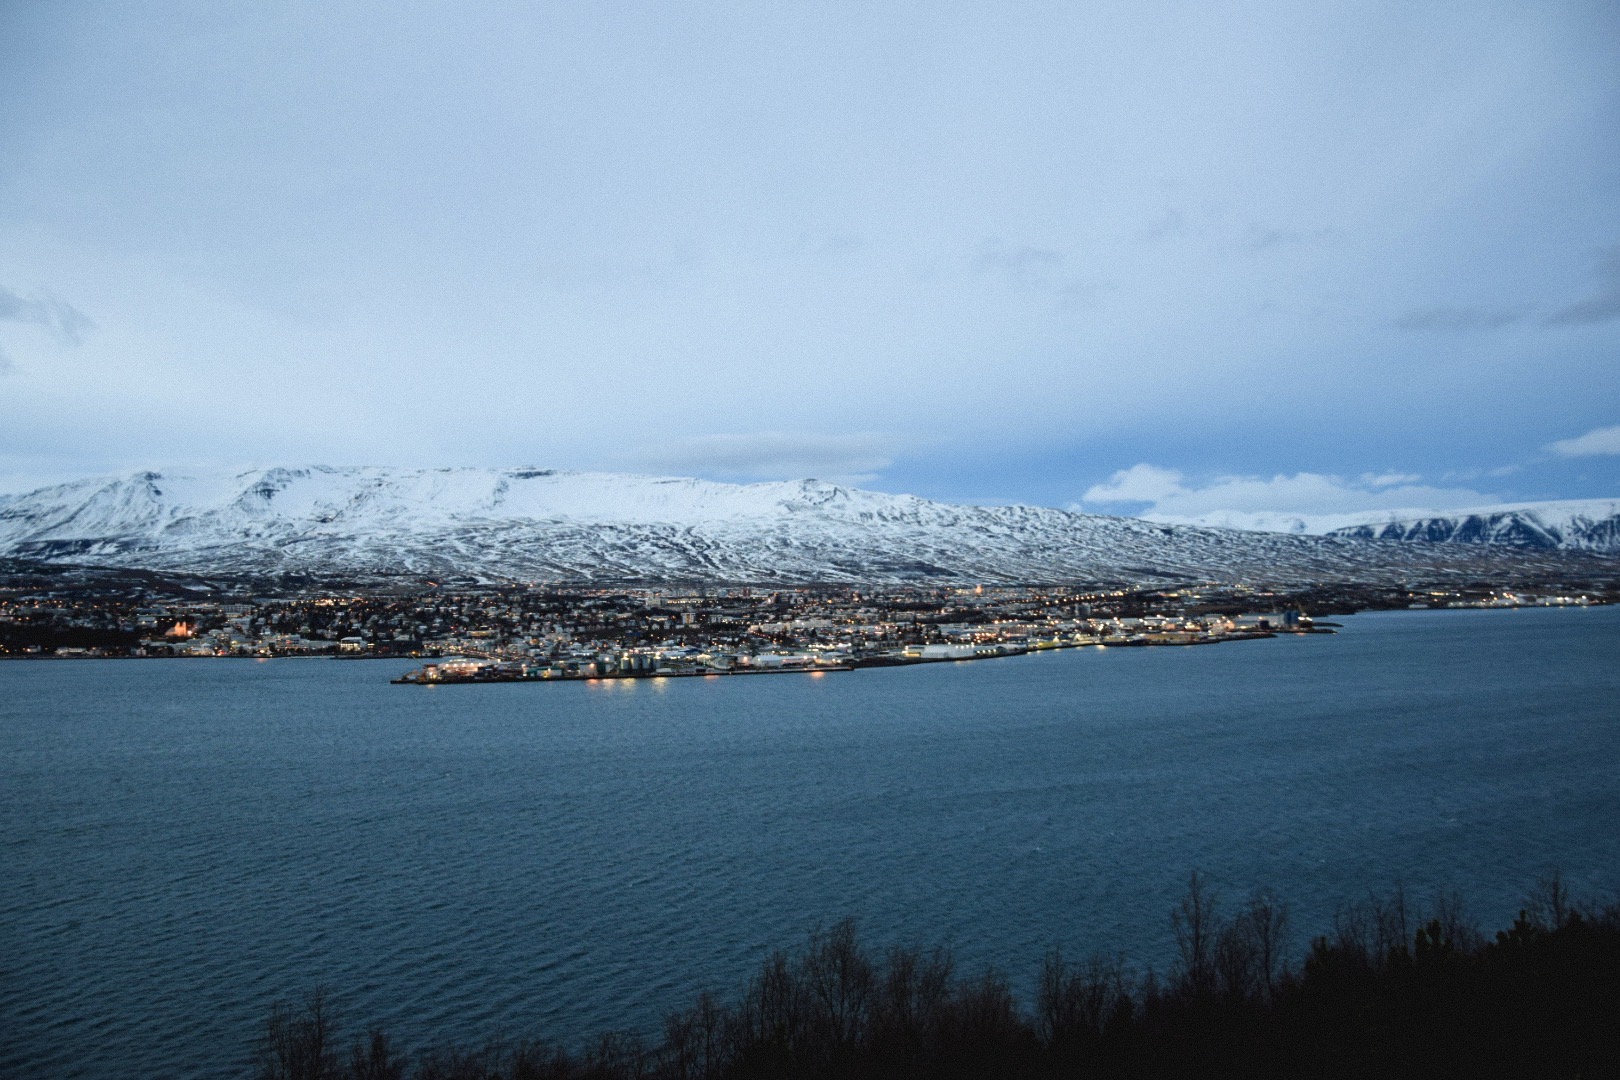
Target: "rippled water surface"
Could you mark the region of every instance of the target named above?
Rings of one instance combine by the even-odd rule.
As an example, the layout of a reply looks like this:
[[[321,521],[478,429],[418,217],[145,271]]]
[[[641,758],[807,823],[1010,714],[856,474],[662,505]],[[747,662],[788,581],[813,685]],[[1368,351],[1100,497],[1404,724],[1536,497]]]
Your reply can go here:
[[[422,688],[387,685],[404,664],[315,660],[0,662],[0,1075],[70,1077],[245,1075],[255,1028],[271,1001],[325,982],[354,1026],[377,1021],[417,1046],[423,1038],[537,1034],[573,1041],[607,1027],[645,1027],[705,986],[731,993],[768,947],[797,944],[814,924],[853,913],[870,942],[951,943],[967,967],[995,963],[1026,988],[1047,948],[1120,950],[1162,967],[1170,950],[1167,910],[1196,866],[1230,899],[1267,884],[1291,902],[1299,939],[1326,926],[1336,904],[1403,881],[1411,892],[1458,889],[1486,924],[1504,924],[1536,876],[1555,866],[1588,892],[1620,887],[1620,608],[1581,611],[1409,612],[1353,616],[1341,634],[1186,649],[1091,649],[1000,660],[812,676]]]

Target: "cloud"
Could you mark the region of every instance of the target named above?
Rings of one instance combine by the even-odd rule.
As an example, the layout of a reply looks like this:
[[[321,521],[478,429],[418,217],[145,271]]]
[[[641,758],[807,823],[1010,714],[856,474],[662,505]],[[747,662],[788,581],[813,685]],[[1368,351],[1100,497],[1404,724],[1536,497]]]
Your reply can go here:
[[[1074,281],[1062,287],[1058,292],[1061,310],[1073,311],[1097,307],[1104,293],[1113,289],[1114,285],[1097,282]]]
[[[1186,231],[1187,224],[1186,217],[1180,209],[1169,208],[1164,213],[1136,233],[1137,243],[1150,244],[1168,238],[1177,236]]]
[[[65,344],[78,345],[94,324],[87,316],[72,306],[49,295],[27,298],[0,286],[0,320],[40,325]]]
[[[1298,233],[1288,230],[1252,225],[1247,232],[1247,245],[1251,251],[1261,251],[1275,247],[1300,243],[1303,239]]]
[[[998,238],[991,238],[982,243],[970,266],[978,273],[998,276],[1014,289],[1026,293],[1054,294],[1057,301],[1056,310],[1073,311],[1096,307],[1103,293],[1115,286],[1103,282],[1087,280],[1064,273],[1067,258],[1057,250],[1026,245],[1009,246]]]
[[[1595,429],[1578,437],[1557,441],[1547,447],[1548,451],[1562,457],[1584,457],[1614,455],[1620,455],[1620,425]]]
[[[1106,484],[1093,485],[1081,498],[1086,503],[1157,502],[1162,499],[1185,493],[1187,489],[1182,486],[1183,474],[1178,471],[1143,463],[1114,473]]]
[[[1460,332],[1491,330],[1518,323],[1535,313],[1532,307],[1464,306],[1439,305],[1410,311],[1394,320],[1399,329],[1419,331]],[[1601,283],[1597,290],[1585,298],[1542,317],[1539,322],[1546,326],[1568,326],[1600,323],[1620,318],[1620,246],[1602,255],[1596,271]]]
[[[645,449],[627,458],[627,463],[640,469],[754,480],[814,478],[864,484],[892,463],[893,440],[887,436],[870,433],[835,435],[766,432],[743,434],[714,434],[685,439],[672,444]]]
[[[1305,232],[1293,229],[1281,228],[1259,223],[1251,223],[1245,232],[1243,244],[1250,252],[1261,252],[1269,249],[1283,247],[1295,247],[1327,241],[1335,237],[1334,229],[1320,228]]]
[[[0,375],[6,374],[11,370],[13,366],[8,354],[2,349],[0,349]]]
[[[1600,261],[1598,275],[1604,280],[1597,291],[1586,298],[1549,315],[1544,322],[1548,325],[1563,326],[1593,324],[1620,318],[1620,247],[1608,252]]]
[[[1002,275],[1015,286],[1026,289],[1044,289],[1052,287],[1054,274],[1062,267],[1065,257],[1058,251],[1026,245],[1008,246],[998,238],[992,238],[980,246],[979,252],[973,261],[974,268],[981,272],[990,272]]]
[[[1084,506],[1135,504],[1138,516],[1160,522],[1262,530],[1318,533],[1380,516],[1470,507],[1491,503],[1496,497],[1465,488],[1443,488],[1420,484],[1420,476],[1404,473],[1365,474],[1354,482],[1332,475],[1305,472],[1268,477],[1223,475],[1201,485],[1189,484],[1182,472],[1145,463],[1114,473],[1106,483],[1092,486],[1081,499]]]
[[[1363,473],[1359,482],[1368,487],[1377,488],[1415,484],[1421,481],[1422,477],[1416,474],[1391,472],[1386,472],[1381,474]]]
[[[1410,311],[1395,320],[1395,324],[1399,329],[1422,331],[1452,331],[1463,332],[1499,328],[1520,321],[1526,313],[1521,309],[1439,306]]]

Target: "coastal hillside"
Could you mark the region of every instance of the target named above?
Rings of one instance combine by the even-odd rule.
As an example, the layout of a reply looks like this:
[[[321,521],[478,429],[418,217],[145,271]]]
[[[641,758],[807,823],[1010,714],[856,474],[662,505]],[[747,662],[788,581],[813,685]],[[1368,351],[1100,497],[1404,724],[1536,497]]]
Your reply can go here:
[[[219,574],[384,575],[458,575],[490,580],[749,582],[980,582],[1097,581],[1145,583],[1197,580],[1293,583],[1317,581],[1395,582],[1457,576],[1560,576],[1575,572],[1614,573],[1620,562],[1605,556],[1515,546],[1415,544],[1403,538],[1291,535],[1172,525],[1031,506],[965,506],[856,489],[814,480],[736,485],[694,479],[533,469],[413,469],[315,466],[245,470],[146,471],[0,497],[0,555],[37,561]]]

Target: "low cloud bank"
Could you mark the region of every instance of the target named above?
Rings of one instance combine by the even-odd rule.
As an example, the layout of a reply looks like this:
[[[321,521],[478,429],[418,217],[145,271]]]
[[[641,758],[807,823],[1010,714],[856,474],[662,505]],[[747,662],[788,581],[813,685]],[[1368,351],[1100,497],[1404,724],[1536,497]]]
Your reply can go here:
[[[1151,521],[1243,529],[1317,534],[1378,518],[1407,518],[1437,511],[1471,508],[1499,501],[1495,496],[1466,488],[1447,488],[1423,485],[1419,476],[1403,473],[1364,474],[1354,479],[1309,472],[1270,476],[1221,476],[1201,485],[1191,483],[1182,472],[1143,462],[1113,474],[1107,482],[1090,487],[1075,508],[1094,512],[1131,513]]]
[[[1620,455],[1620,424],[1593,430],[1581,436],[1552,443],[1547,449],[1560,457],[1573,458],[1612,455]]]

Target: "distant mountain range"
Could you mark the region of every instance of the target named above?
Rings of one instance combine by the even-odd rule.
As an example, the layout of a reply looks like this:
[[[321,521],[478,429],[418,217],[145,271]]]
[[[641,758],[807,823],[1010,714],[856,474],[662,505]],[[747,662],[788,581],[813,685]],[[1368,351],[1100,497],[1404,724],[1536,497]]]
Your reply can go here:
[[[1269,512],[1224,511],[1190,517],[1147,516],[1166,523],[1304,534],[1446,543],[1503,545],[1521,548],[1620,553],[1620,499],[1526,502],[1453,510],[1396,510],[1310,515]]]
[[[1332,530],[1329,535],[1348,537],[1458,544],[1505,545],[1522,548],[1576,550],[1620,554],[1620,500],[1564,501],[1517,504],[1422,515],[1388,515]]]
[[[1474,575],[1563,575],[1578,565],[1619,572],[1616,503],[1582,505],[1609,509],[1563,516],[1518,507],[1470,525],[1475,516],[1358,525],[1320,536],[1185,526],[1027,506],[965,506],[860,490],[812,480],[738,485],[691,479],[527,469],[317,467],[155,472],[69,483],[0,498],[0,555],[47,562],[235,575],[451,575],[481,579],[625,582],[947,582],[1074,581],[1147,583],[1195,580],[1291,583],[1323,581],[1396,582]]]

